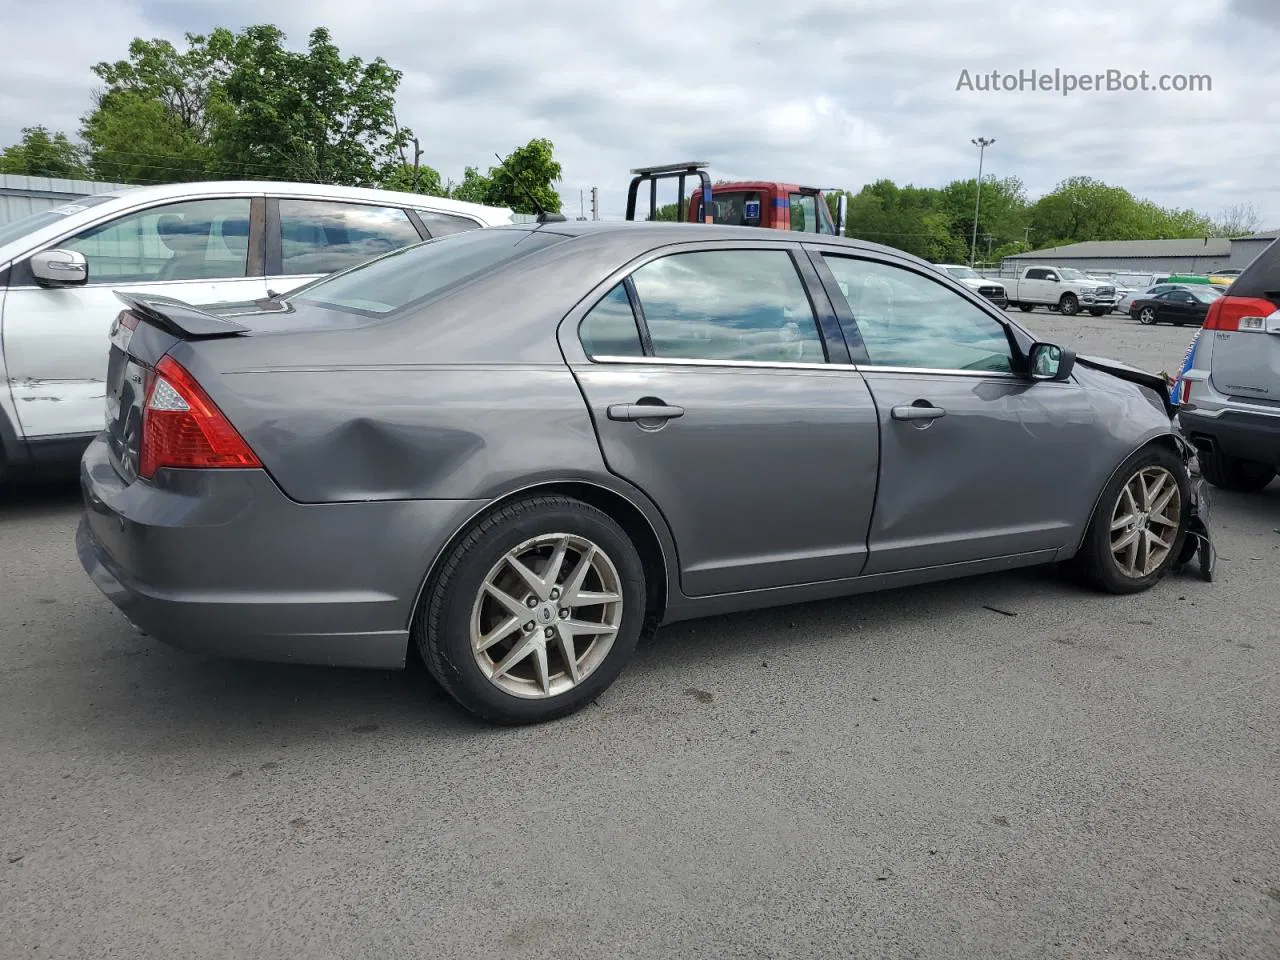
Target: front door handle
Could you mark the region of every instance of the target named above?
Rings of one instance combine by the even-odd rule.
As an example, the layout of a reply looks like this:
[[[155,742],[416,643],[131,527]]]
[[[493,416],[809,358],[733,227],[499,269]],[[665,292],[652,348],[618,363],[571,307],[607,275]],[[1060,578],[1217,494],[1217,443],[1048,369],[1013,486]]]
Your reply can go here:
[[[616,421],[665,420],[677,418],[683,416],[685,412],[684,408],[677,406],[662,404],[650,404],[633,403],[629,404],[615,404],[608,407],[607,411],[608,419]]]
[[[918,400],[916,404],[896,406],[891,409],[891,415],[894,420],[903,421],[931,421],[945,416],[946,411],[942,408],[927,404]]]

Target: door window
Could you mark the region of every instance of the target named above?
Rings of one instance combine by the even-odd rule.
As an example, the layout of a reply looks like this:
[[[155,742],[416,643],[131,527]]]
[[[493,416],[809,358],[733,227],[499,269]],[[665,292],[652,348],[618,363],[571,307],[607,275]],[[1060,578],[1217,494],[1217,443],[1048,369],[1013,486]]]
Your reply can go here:
[[[816,199],[813,195],[793,193],[789,197],[791,231],[819,233],[819,226]]]
[[[247,276],[248,245],[251,199],[246,197],[196,200],[150,208],[88,229],[72,239],[58,244],[59,248],[82,252],[88,263],[90,283],[122,283],[240,278]]]
[[[1011,344],[1003,326],[974,304],[930,278],[896,266],[841,256],[823,255],[848,302],[872,365],[947,370],[1011,372],[1013,368]]]
[[[585,352],[590,358],[642,356],[644,352],[634,313],[623,282],[619,283],[584,317],[579,327],[579,337]]]
[[[740,361],[824,363],[826,358],[815,317],[802,280],[789,253],[784,250],[716,250],[674,254],[649,262],[631,275],[655,354],[659,358]]]
[[[480,224],[469,218],[420,209],[416,209],[415,213],[419,216],[431,237],[438,237],[480,228]]]
[[[421,238],[404,209],[340,202],[280,198],[279,203],[281,239],[281,275],[316,275],[336,272],[408,245],[421,242]]]

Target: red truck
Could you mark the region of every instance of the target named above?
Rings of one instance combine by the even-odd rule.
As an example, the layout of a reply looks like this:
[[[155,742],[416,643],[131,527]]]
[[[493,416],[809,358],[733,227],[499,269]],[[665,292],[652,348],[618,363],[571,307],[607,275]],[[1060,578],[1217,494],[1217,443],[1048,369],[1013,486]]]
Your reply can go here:
[[[838,200],[838,214],[833,222],[825,195],[820,188],[770,181],[749,181],[712,184],[704,162],[689,162],[634,169],[628,192],[626,220],[636,220],[639,189],[646,182],[650,188],[650,218],[657,212],[657,185],[659,180],[678,179],[678,209],[684,221],[737,225],[833,235],[843,235],[847,212],[847,197],[842,193]],[[697,178],[698,184],[686,202],[686,189],[689,178]]]

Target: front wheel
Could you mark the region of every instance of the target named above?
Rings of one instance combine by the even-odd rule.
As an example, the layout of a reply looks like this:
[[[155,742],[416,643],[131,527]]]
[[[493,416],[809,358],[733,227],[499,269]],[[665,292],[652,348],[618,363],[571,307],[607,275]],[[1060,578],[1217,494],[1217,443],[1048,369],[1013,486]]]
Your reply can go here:
[[[1139,323],[1145,325],[1154,325],[1157,321],[1156,314],[1154,308],[1148,307],[1144,307],[1139,312],[1137,318]]]
[[[1020,303],[1022,304],[1018,304],[1019,308],[1024,312],[1032,312],[1034,308],[1034,304]]]
[[[1091,308],[1089,312],[1092,316],[1097,317],[1101,317],[1110,311],[1106,308]]]
[[[1148,589],[1165,576],[1179,558],[1186,535],[1191,491],[1187,469],[1180,457],[1164,446],[1151,446],[1133,455],[1109,482],[1100,499],[1079,553],[1069,564],[1088,584],[1112,594],[1130,594]]]
[[[1058,305],[1060,312],[1065,316],[1073,316],[1079,312],[1079,302],[1077,297],[1071,293],[1065,293],[1061,298]]]
[[[604,512],[579,501],[559,496],[542,496],[516,501],[485,517],[449,552],[414,622],[413,638],[431,673],[462,706],[487,721],[504,724],[540,723],[570,714],[599,696],[619,675],[634,650],[645,619],[645,574],[639,554],[624,530]]]

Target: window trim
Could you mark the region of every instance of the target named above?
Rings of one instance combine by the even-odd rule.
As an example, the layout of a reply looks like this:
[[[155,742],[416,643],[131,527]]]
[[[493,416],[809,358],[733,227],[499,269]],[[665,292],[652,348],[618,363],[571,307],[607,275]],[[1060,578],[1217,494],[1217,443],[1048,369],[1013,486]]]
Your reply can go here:
[[[1008,319],[993,312],[990,302],[951,277],[935,270],[929,271],[907,261],[885,256],[860,248],[842,248],[820,243],[804,245],[834,304],[854,362],[858,370],[868,372],[938,375],[1005,380],[1026,380],[1027,348],[1036,341],[1031,335]],[[864,261],[882,266],[904,270],[955,294],[988,317],[1003,330],[1009,343],[1014,370],[1010,372],[882,365],[872,362],[855,317],[832,271],[825,261],[826,255]]]
[[[718,241],[672,243],[648,250],[611,274],[591,291],[565,319],[572,334],[571,339],[586,364],[642,364],[652,365],[810,369],[852,368],[834,310],[820,285],[815,285],[816,277],[802,247],[793,241]],[[675,255],[705,252],[760,251],[781,251],[787,253],[810,308],[825,358],[824,362],[723,360],[702,358],[659,357],[655,355],[643,306],[632,279],[634,274],[651,263]],[[582,343],[580,330],[587,317],[619,282],[624,283],[640,335],[643,355],[638,357],[590,356]],[[840,336],[836,341],[830,339],[833,332]]]
[[[357,264],[352,264],[335,271],[317,274],[310,273],[290,274],[284,272],[283,263],[282,225],[279,201],[285,200],[318,203],[339,204],[359,207],[398,210],[404,213],[412,229],[418,234],[420,243],[432,239],[421,220],[415,215],[412,208],[398,204],[378,203],[361,199],[327,197],[297,194],[270,194],[265,197],[266,210],[265,223],[265,276],[269,278],[288,279],[302,277],[313,277],[330,276]],[[421,209],[431,210],[424,205]]]

